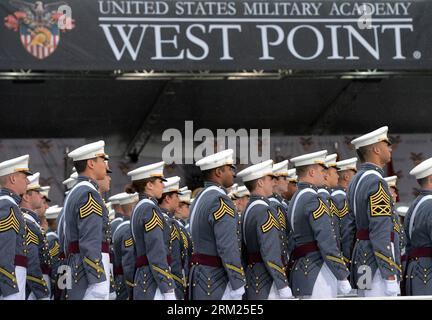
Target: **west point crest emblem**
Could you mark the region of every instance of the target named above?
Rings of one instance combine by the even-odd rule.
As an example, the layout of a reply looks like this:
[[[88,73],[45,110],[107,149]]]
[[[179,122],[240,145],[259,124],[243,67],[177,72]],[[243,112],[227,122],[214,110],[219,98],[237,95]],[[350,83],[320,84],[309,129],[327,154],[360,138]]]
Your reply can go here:
[[[21,42],[28,53],[40,60],[45,59],[53,53],[59,45],[60,41],[60,34],[74,28],[74,21],[63,12],[59,10],[67,5],[64,1],[45,4],[41,1],[35,1],[34,3],[17,0],[10,0],[9,3],[19,10],[9,15],[5,19],[5,26],[12,31],[19,32]]]

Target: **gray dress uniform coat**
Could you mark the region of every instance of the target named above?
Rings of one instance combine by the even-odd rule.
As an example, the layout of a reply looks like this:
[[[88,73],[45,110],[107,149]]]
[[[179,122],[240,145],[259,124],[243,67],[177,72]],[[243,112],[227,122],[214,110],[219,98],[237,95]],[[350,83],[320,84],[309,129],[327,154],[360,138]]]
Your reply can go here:
[[[289,258],[288,247],[289,247],[288,242],[289,233],[290,231],[288,226],[287,228],[287,210],[288,208],[282,197],[274,193],[273,196],[269,197],[270,205],[272,209],[276,214],[277,219],[279,223],[281,239],[282,250],[281,255],[283,257],[282,262],[285,267],[288,262]]]
[[[184,298],[188,300],[188,294],[189,274],[190,266],[192,255],[193,250],[192,241],[189,231],[185,227],[184,223],[176,218],[174,218],[177,227],[180,235],[180,245],[181,255],[182,267],[184,272],[185,282],[185,294]]]
[[[75,300],[83,299],[87,289],[90,285],[103,282],[109,279],[110,275],[105,272],[102,260],[102,252],[109,254],[109,244],[107,241],[110,236],[108,213],[103,200],[98,192],[98,184],[86,177],[79,176],[77,184],[73,188],[68,194],[64,204],[63,213],[64,250],[67,256],[67,265],[71,268],[72,278],[72,287],[69,289],[65,289],[65,298]],[[86,184],[80,185],[81,182],[90,183],[93,187]]]
[[[190,288],[189,292],[191,300],[219,300],[224,297],[224,293],[233,290],[237,290],[245,286],[245,275],[241,260],[241,244],[239,226],[240,220],[232,200],[228,197],[225,189],[211,182],[206,181],[203,189],[196,197],[190,208],[190,230],[193,246],[192,266],[190,270],[189,282]]]
[[[393,276],[400,277],[400,252],[398,248],[399,244],[397,236],[394,231],[393,212],[391,197],[387,184],[383,178],[383,170],[370,163],[365,163],[360,166],[359,170],[350,183],[348,190],[348,206],[350,210],[351,218],[355,223],[356,234],[357,240],[353,249],[352,258],[351,278],[353,286],[357,286],[359,279],[364,272],[362,265],[370,268],[372,278],[379,269],[383,279]],[[350,225],[350,230],[355,229]]]
[[[50,276],[51,268],[51,259],[49,255],[48,244],[44,231],[40,228],[40,221],[36,213],[26,208],[20,208],[23,214],[27,225],[27,230],[26,241],[28,249],[27,257],[28,261],[26,286],[27,298],[32,292],[36,299],[49,298],[50,296],[50,290],[49,290],[51,283],[47,283],[43,276],[45,275]]]
[[[298,182],[298,189],[291,200],[288,210],[288,221],[293,231],[293,237],[296,244],[296,247],[291,255],[291,259],[289,264],[291,289],[294,296],[308,296],[312,295],[315,283],[324,262],[326,263],[331,272],[337,280],[343,280],[347,278],[349,272],[344,261],[336,240],[336,236],[333,230],[332,221],[330,210],[326,204],[318,194],[315,186],[302,182]],[[307,250],[303,248],[311,248],[311,250]]]
[[[326,187],[322,187],[318,189],[318,193],[320,197],[324,200],[329,209],[330,215],[332,219],[332,228],[336,236],[337,245],[341,251],[341,239],[339,221],[339,216],[338,218],[339,213],[336,205],[334,200],[331,196],[331,192],[332,190]]]
[[[22,200],[20,196],[6,189],[0,189],[0,275],[0,296],[6,297],[19,292],[15,270],[15,266],[27,267],[26,224],[18,204]]]
[[[48,243],[48,247],[49,253],[51,260],[51,271],[50,275],[51,283],[51,296],[55,299],[59,299],[59,295],[57,291],[57,282],[58,276],[57,272],[60,262],[60,245],[59,238],[56,232],[51,230],[47,231],[46,236]]]
[[[130,220],[126,219],[116,228],[113,234],[114,262],[114,271],[117,294],[117,300],[127,300],[128,298],[132,298],[134,284],[135,262],[135,252],[131,229],[130,226]]]
[[[278,291],[288,286],[288,281],[286,275],[282,257],[285,258],[284,245],[281,238],[281,229],[279,213],[272,206],[272,202],[267,198],[252,194],[248,204],[242,217],[243,235],[247,259],[246,278],[247,283],[246,296],[248,300],[268,299],[273,284]]]
[[[169,227],[170,233],[169,250],[169,254],[171,257],[171,274],[173,278],[175,286],[175,294],[177,299],[180,300],[184,299],[186,287],[183,266],[182,258],[181,237],[179,228],[173,217],[173,215],[165,209],[161,208],[163,214],[166,222]]]
[[[173,279],[169,262],[171,260],[169,248],[170,240],[170,228],[165,219],[159,207],[156,199],[147,197],[145,194],[139,194],[140,201],[136,206],[132,215],[131,222],[131,229],[135,245],[136,264],[136,268],[134,279],[133,300],[153,300],[158,288],[161,295],[169,291],[174,289]]]
[[[415,200],[410,207],[406,215],[404,223],[405,234],[407,241],[406,251],[409,259],[407,264],[406,277],[406,295],[432,295],[432,207],[432,190],[421,189],[419,195]]]
[[[348,264],[350,263],[350,259],[351,257],[350,253],[353,246],[353,242],[344,243],[344,231],[346,228],[347,219],[349,212],[347,197],[346,190],[341,187],[337,187],[332,191],[331,196],[335,205],[338,219],[339,229],[340,242],[340,246],[343,256],[344,261]]]
[[[58,237],[59,246],[59,250],[58,261],[57,266],[53,266],[53,271],[56,275],[57,279],[65,275],[66,270],[63,270],[67,264],[66,256],[65,252],[64,231],[63,225],[64,217],[64,206],[57,217],[57,229],[56,233]],[[61,299],[65,299],[65,291],[59,287],[58,282],[56,282],[55,287],[55,295]]]

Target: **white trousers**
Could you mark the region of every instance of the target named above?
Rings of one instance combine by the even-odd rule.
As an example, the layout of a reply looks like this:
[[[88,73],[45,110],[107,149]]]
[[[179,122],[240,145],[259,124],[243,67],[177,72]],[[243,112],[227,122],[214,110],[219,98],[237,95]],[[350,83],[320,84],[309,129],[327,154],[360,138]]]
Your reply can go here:
[[[108,253],[102,253],[102,262],[104,269],[106,280],[100,283],[93,284],[88,287],[83,298],[85,300],[109,300],[110,286],[110,257]]]
[[[26,280],[27,270],[25,267],[19,266],[15,266],[15,273],[19,292],[9,295],[5,297],[0,296],[0,300],[25,300],[26,292]]]
[[[331,271],[325,262],[324,262],[322,266],[316,279],[310,299],[331,299],[337,297],[337,279]]]

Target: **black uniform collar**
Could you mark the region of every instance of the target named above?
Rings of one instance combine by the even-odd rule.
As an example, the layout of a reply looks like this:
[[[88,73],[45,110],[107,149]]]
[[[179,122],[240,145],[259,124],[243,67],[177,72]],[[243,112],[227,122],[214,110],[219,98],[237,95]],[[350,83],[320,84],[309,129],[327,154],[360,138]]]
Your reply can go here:
[[[99,190],[99,186],[98,186],[97,182],[89,177],[85,176],[78,176],[77,181],[78,181],[77,183],[85,181],[89,182],[97,189],[95,190]]]
[[[311,188],[315,190],[316,191],[319,189],[316,186],[309,183],[303,182],[298,182],[297,184],[298,190],[304,189],[307,188]]]
[[[173,218],[173,214],[170,212],[165,208],[160,207],[161,211],[167,215],[171,218]]]
[[[253,192],[250,196],[250,198],[249,203],[250,203],[256,200],[262,200],[266,202],[268,204],[270,203],[267,197],[261,196],[262,195],[253,194]]]
[[[432,189],[420,189],[419,192],[419,194],[423,196],[427,195],[431,195],[432,193]]]
[[[173,218],[178,221],[184,226],[188,223],[184,220],[180,218],[176,217]]]
[[[379,168],[376,164],[370,163],[362,163],[359,168],[361,171],[374,170],[378,172],[383,176],[384,176],[384,172],[382,168]]]
[[[143,200],[144,199],[149,199],[154,202],[154,204],[158,206],[158,202],[156,198],[152,197],[151,197],[145,193],[139,193],[139,201]]]
[[[273,193],[272,197],[273,197],[278,200],[278,201],[282,203],[284,200],[284,198],[278,194],[277,193]]]
[[[340,190],[345,192],[348,190],[345,188],[340,186],[336,186],[338,187],[334,188],[335,192],[336,190]]]
[[[222,191],[223,189],[226,194],[227,192],[227,190],[222,186],[214,182],[210,181],[205,181],[204,184],[204,188],[206,188],[212,186],[216,186],[222,189]]]
[[[41,221],[40,220],[37,214],[33,211],[29,209],[25,208],[21,208],[21,211],[24,213],[26,213],[30,215],[39,225]]]
[[[20,196],[17,194],[6,188],[1,188],[0,191],[0,196],[10,196],[15,201],[17,205],[21,202],[21,196]]]

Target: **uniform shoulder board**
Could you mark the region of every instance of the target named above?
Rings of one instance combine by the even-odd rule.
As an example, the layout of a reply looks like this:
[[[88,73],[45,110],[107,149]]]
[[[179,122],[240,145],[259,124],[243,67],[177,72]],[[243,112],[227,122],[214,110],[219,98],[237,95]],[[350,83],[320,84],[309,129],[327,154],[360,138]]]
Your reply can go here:
[[[384,189],[382,184],[380,181],[378,189],[374,194],[370,195],[370,212],[372,217],[381,216],[391,216],[392,212],[391,211],[391,199]]]
[[[79,212],[80,218],[83,219],[94,213],[102,217],[102,211],[103,213],[102,205],[97,202],[94,198],[91,192],[89,192],[88,195],[88,199],[86,203],[81,207],[80,206]]]
[[[27,245],[32,244],[39,245],[39,237],[30,229],[32,228],[27,228],[26,241],[26,243]]]
[[[164,226],[162,220],[157,213],[155,209],[153,209],[152,212],[152,216],[150,220],[144,225],[145,229],[146,232],[150,232],[152,230],[157,227],[161,227],[160,228],[162,231]]]
[[[124,241],[124,245],[125,247],[129,247],[133,245],[133,238],[130,238]]]
[[[278,218],[280,226],[284,229],[286,229],[286,221],[285,216],[280,207],[278,207],[277,210]]]
[[[268,216],[267,220],[262,226],[261,224],[261,229],[263,233],[269,232],[273,227],[279,230],[280,230],[279,222],[276,219],[273,215],[270,210],[267,210]]]
[[[219,207],[213,214],[214,218],[216,221],[222,218],[226,214],[232,217],[236,216],[235,215],[235,212],[225,201],[221,196],[219,199]]]
[[[18,220],[12,207],[10,207],[9,215],[5,218],[1,220],[0,221],[0,232],[5,232],[11,229],[12,229],[18,234],[19,232],[20,224]]]
[[[329,210],[329,209],[325,203],[323,202],[321,198],[318,198],[319,203],[317,209],[315,209],[312,213],[314,220],[316,220],[323,216],[325,214],[326,214],[330,215]]]

